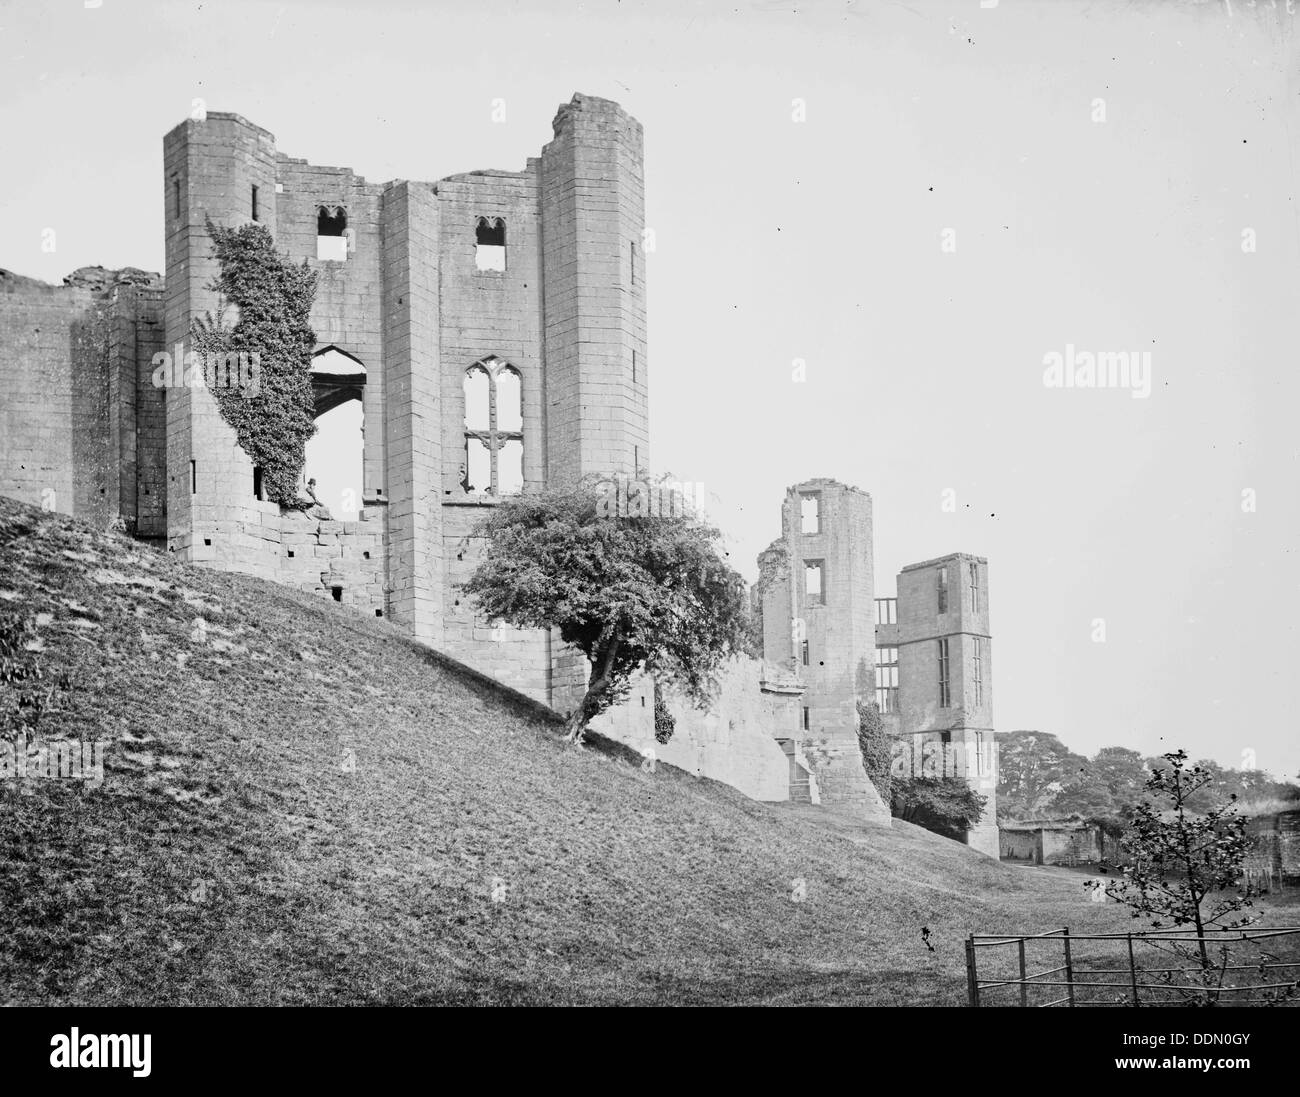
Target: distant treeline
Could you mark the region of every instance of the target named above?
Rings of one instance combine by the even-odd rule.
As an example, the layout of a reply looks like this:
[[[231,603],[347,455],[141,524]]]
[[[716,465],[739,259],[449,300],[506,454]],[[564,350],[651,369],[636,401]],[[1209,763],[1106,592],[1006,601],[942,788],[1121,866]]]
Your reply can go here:
[[[1144,785],[1153,767],[1168,765],[1160,757],[1148,757],[1125,747],[1103,747],[1091,758],[1072,752],[1054,734],[1025,730],[997,734],[998,758],[997,814],[999,819],[1062,819],[1075,816],[1105,823],[1112,820],[1120,830],[1131,808],[1143,799]],[[1226,805],[1235,793],[1239,808],[1249,816],[1300,807],[1300,786],[1257,768],[1230,769],[1205,758],[1195,763],[1212,774],[1212,780],[1188,804],[1192,811],[1203,812]]]

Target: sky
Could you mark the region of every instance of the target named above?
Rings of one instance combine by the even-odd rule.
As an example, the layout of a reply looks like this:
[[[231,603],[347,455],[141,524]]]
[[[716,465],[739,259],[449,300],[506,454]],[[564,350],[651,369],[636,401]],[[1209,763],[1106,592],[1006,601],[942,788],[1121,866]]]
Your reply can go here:
[[[373,181],[437,178],[482,167],[517,170],[549,140],[554,111],[576,91],[617,100],[645,126],[652,468],[706,486],[735,565],[752,581],[755,554],[777,536],[784,488],[812,476],[834,477],[873,494],[877,596],[891,595],[901,566],[959,550],[988,557],[995,726],[1053,732],[1078,752],[1118,744],[1151,754],[1173,749],[1294,777],[1300,768],[1300,730],[1289,706],[1300,650],[1300,493],[1297,489],[1300,92],[1299,2],[1008,0],[724,4],[667,0],[554,4],[148,2],[51,0],[0,5],[0,267],[55,282],[80,265],[163,267],[161,137],[195,108],[236,112],[275,133],[281,151],[320,164],[349,166]],[[1046,361],[1072,354],[1150,353],[1149,389],[1047,385]]]

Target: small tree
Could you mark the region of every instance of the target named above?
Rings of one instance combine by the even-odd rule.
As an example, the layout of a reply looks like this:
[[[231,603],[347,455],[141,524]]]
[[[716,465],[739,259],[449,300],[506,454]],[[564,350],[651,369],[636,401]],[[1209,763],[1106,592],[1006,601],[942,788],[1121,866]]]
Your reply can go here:
[[[1193,950],[1172,942],[1168,950],[1191,965],[1196,974],[1197,996],[1208,1005],[1216,1001],[1228,966],[1228,949],[1225,943],[1213,959],[1205,939],[1206,930],[1242,928],[1258,920],[1258,915],[1243,912],[1252,905],[1252,889],[1241,885],[1245,857],[1249,849],[1246,821],[1232,803],[1195,816],[1187,806],[1216,776],[1198,764],[1188,767],[1185,750],[1162,755],[1168,766],[1153,769],[1144,786],[1149,796],[1133,809],[1123,843],[1128,862],[1121,867],[1122,878],[1110,882],[1088,881],[1087,888],[1102,888],[1107,895],[1128,907],[1134,918],[1147,917],[1153,929],[1194,927],[1197,945]]]
[[[521,627],[558,629],[562,639],[585,654],[591,666],[586,692],[570,714],[565,740],[578,743],[591,719],[626,697],[632,675],[644,668],[703,707],[714,691],[716,672],[727,657],[743,651],[748,627],[744,580],[718,555],[719,531],[688,517],[606,517],[591,479],[570,488],[518,496],[503,501],[476,531],[487,540],[485,555],[464,591],[478,600],[483,615]]]
[[[951,776],[935,777],[895,778],[891,784],[891,814],[895,817],[911,822],[949,838],[964,840],[968,830],[981,818],[987,798],[971,789],[963,779]]]
[[[891,774],[894,741],[887,731],[878,706],[875,701],[864,702],[860,699],[857,703],[858,721],[858,740],[866,771],[884,801],[889,803],[891,796]]]

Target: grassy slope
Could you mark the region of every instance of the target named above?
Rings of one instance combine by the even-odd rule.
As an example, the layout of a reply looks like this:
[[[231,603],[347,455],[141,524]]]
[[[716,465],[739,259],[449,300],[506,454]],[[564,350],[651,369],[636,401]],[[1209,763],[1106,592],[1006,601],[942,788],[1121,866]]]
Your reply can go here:
[[[75,687],[42,725],[44,735],[108,740],[105,784],[96,791],[68,781],[28,781],[30,795],[0,785],[0,1001],[104,1003],[763,1002],[962,1003],[966,932],[1128,929],[1125,915],[1086,902],[1075,880],[1008,868],[904,823],[891,830],[850,826],[818,812],[753,803],[727,787],[664,767],[646,774],[609,743],[583,752],[561,748],[557,724],[399,636],[387,624],[259,580],[178,565],[126,540],[0,499],[0,608],[38,615],[46,673],[71,672]],[[794,879],[806,880],[806,900],[791,901]],[[921,942],[921,926],[932,930],[936,952]],[[493,902],[494,877],[505,886],[503,901]]]

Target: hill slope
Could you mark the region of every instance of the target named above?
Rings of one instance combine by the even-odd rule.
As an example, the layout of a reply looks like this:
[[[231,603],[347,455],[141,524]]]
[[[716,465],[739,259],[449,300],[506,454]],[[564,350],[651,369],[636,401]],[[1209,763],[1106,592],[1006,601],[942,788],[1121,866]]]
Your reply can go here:
[[[59,780],[0,781],[0,995],[12,1002],[181,1004],[519,1002],[964,1002],[963,935],[1056,927],[1126,929],[1127,917],[1087,902],[1077,884],[1004,867],[918,828],[859,828],[811,811],[753,803],[727,787],[661,766],[651,775],[612,743],[577,752],[559,744],[559,722],[543,710],[347,609],[255,579],[180,565],[128,540],[0,498],[0,614],[30,618],[46,683],[71,676],[40,725],[40,735],[105,742],[103,787]]]

